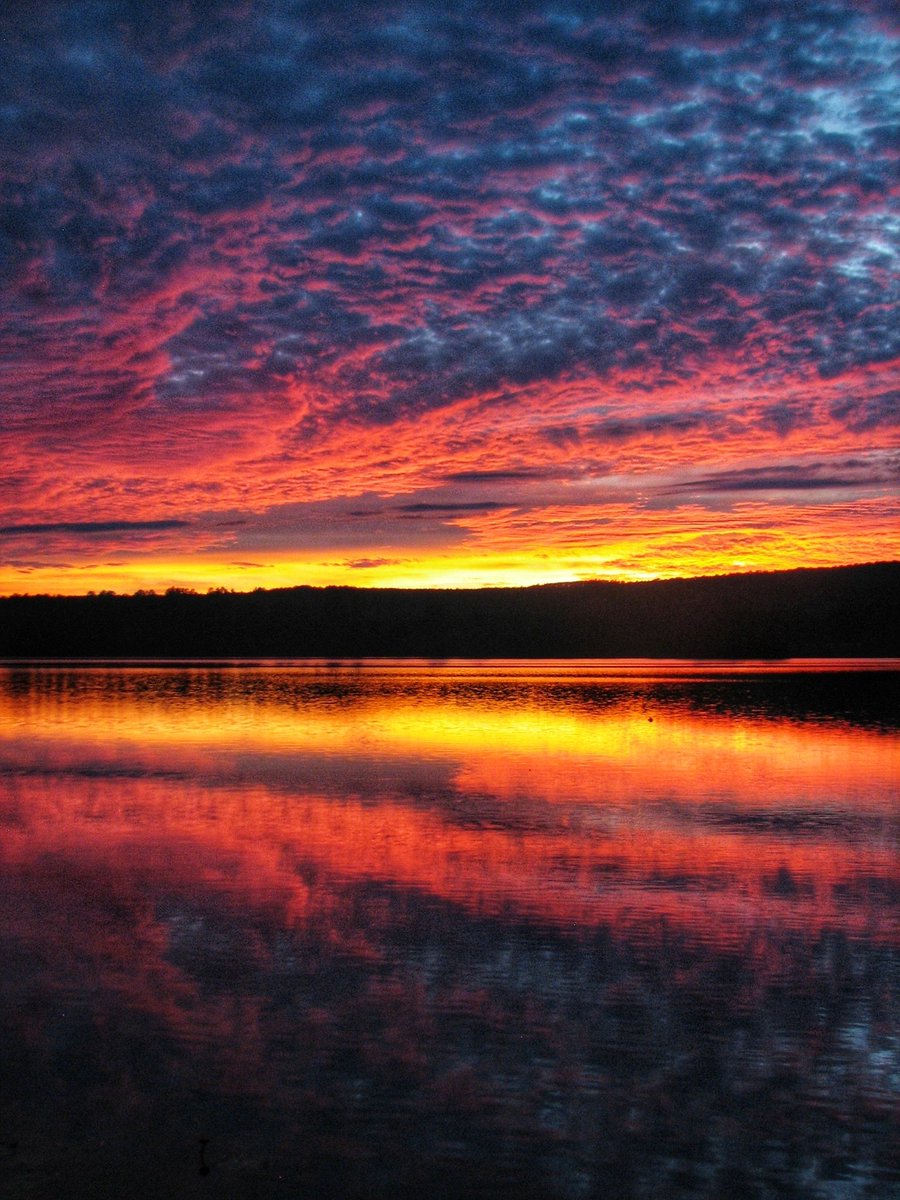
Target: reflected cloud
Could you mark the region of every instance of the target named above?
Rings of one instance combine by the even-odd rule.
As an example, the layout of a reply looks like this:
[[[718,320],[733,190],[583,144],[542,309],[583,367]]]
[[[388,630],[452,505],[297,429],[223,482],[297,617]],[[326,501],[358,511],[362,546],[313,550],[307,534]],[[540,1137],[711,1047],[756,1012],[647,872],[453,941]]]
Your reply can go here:
[[[38,668],[0,673],[1,862],[0,943],[8,968],[0,997],[7,1034],[4,1081],[11,1140],[0,1178],[126,1184],[137,1197],[205,1175],[212,1195],[362,1194],[395,1198],[401,1185],[455,1199],[483,1176],[489,1195],[575,1200],[585,1176],[604,1188],[612,1175],[647,1200],[672,1183],[674,1156],[685,1195],[710,1196],[709,1161],[718,1180],[799,1182],[808,1162],[826,1172],[840,1132],[840,1170],[889,1183],[894,1168],[884,1152],[892,1110],[890,996],[895,940],[898,744],[888,721],[839,719],[809,705],[810,669],[625,663],[611,670],[551,664],[380,665],[231,668]],[[829,672],[834,696],[849,677]]]

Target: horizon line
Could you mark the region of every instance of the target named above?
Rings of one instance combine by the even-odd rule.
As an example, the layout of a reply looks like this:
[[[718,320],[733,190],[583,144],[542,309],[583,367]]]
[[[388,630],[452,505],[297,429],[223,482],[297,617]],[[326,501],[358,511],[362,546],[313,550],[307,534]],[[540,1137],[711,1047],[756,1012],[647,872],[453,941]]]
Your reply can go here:
[[[322,592],[337,590],[373,593],[400,592],[457,593],[531,591],[547,588],[558,589],[602,584],[628,587],[646,585],[758,576],[785,575],[795,573],[822,573],[890,566],[900,567],[900,557],[827,565],[766,568],[688,575],[663,575],[642,579],[626,579],[597,576],[592,578],[522,584],[484,584],[471,586],[383,585],[349,584],[315,584],[301,583],[271,587],[258,586],[245,590],[212,585],[205,590],[171,584],[161,590],[153,588],[139,588],[131,592],[119,592],[112,589],[103,589],[69,593],[31,592],[3,593],[0,600],[27,599],[51,599],[58,600],[159,598],[173,597],[244,596],[299,590]]]

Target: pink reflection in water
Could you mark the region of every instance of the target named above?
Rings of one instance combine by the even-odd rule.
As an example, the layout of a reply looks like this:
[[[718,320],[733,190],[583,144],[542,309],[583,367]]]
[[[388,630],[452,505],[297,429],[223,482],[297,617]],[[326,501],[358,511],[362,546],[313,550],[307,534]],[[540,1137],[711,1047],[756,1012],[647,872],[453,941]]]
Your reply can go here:
[[[669,1105],[676,1094],[711,1131],[691,1164],[697,1193],[725,1170],[717,1142],[727,1121],[749,1154],[756,1122],[791,1099],[771,1091],[788,1058],[810,1160],[819,1163],[832,1125],[855,1129],[844,1170],[890,1173],[875,1147],[890,1097],[890,956],[896,952],[898,738],[886,720],[835,717],[800,679],[776,683],[762,670],[673,672],[647,663],[633,673],[543,664],[438,668],[380,665],[373,669],[40,670],[6,673],[0,699],[5,944],[21,970],[4,992],[14,1047],[32,1081],[27,1096],[53,1091],[67,1132],[55,1151],[71,1170],[77,1114],[113,1106],[140,1123],[159,1108],[160,1137],[176,1158],[180,1135],[170,1099],[177,1096],[194,1124],[242,1125],[252,1166],[219,1160],[220,1178],[257,1178],[268,1153],[312,1184],[327,1170],[347,1177],[401,1146],[410,1111],[428,1131],[411,1171],[425,1187],[454,1143],[470,1167],[512,1144],[509,1195],[528,1177],[555,1181],[549,1195],[576,1195],[573,1171],[606,1128],[635,1194],[655,1194],[684,1130]],[[159,1079],[147,1083],[122,1046],[161,1047]],[[9,1117],[26,1131],[43,1127],[42,1104],[19,1095]],[[81,1012],[81,1031],[65,1051],[66,1011]],[[90,1162],[103,1159],[89,1119]],[[393,1194],[390,1170],[373,1194]],[[296,1158],[301,1128],[312,1157]],[[840,677],[837,697],[860,683]]]

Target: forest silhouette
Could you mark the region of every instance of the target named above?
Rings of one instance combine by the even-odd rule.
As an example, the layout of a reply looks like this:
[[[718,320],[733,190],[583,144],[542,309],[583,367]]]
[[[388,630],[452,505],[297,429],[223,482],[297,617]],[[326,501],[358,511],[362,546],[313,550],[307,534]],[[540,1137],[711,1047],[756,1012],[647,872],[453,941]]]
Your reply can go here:
[[[335,658],[386,657],[456,658],[629,657],[763,659],[817,656],[893,656],[898,653],[897,614],[900,609],[900,562],[631,583],[593,581],[517,588],[436,590],[295,587],[239,593],[219,589],[203,594],[172,588],[163,593],[101,594],[78,597],[18,596],[0,598],[0,656],[7,658],[243,658],[302,657]]]

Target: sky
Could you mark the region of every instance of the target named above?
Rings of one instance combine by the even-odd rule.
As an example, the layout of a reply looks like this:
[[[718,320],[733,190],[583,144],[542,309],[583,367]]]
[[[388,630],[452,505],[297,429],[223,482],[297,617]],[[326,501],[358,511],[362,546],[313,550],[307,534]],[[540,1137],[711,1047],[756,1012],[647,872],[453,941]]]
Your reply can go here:
[[[900,557],[898,486],[898,23],[893,5],[875,0],[681,0],[650,3],[324,3],[313,0],[16,0],[0,16],[0,593],[343,584],[362,586],[488,586],[596,578],[640,579],[873,561]]]

